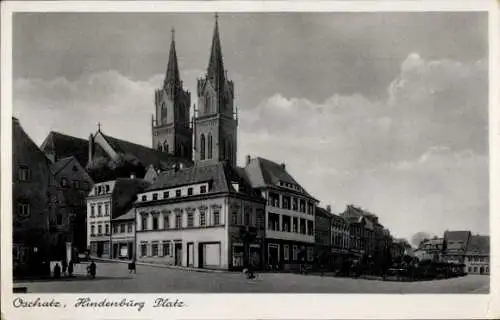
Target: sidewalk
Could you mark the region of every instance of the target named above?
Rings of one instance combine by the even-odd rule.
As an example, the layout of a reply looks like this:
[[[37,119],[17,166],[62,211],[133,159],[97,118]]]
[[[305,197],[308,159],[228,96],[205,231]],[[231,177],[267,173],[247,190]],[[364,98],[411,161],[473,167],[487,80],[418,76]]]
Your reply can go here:
[[[209,269],[189,267],[169,265],[164,264],[136,261],[136,265],[141,265],[155,267],[173,269],[184,271],[196,272],[215,273],[229,273],[232,271],[223,270]],[[127,264],[131,262],[130,260],[126,260],[112,259],[92,257],[90,258],[96,261],[110,262],[121,263]]]

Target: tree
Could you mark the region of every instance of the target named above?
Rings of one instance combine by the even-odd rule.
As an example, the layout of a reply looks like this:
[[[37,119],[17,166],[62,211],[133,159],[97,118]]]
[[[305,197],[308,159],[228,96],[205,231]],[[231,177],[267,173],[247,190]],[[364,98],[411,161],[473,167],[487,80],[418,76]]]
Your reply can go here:
[[[113,180],[119,177],[125,178],[131,176],[129,175],[134,174],[138,177],[143,177],[146,170],[144,165],[134,157],[129,155],[121,155],[117,160],[111,160],[105,157],[96,157],[86,166],[89,173],[96,182],[100,182],[104,181]]]
[[[429,239],[430,239],[431,235],[428,233],[424,232],[420,231],[422,232],[416,232],[418,233],[414,234],[411,241],[414,246],[418,247],[422,241]]]

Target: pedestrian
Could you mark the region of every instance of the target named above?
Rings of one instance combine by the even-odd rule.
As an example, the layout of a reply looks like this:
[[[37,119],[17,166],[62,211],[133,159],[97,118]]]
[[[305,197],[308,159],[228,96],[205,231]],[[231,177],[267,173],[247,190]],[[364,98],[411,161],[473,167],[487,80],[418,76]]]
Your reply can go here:
[[[254,279],[256,278],[254,273],[254,269],[253,262],[250,258],[250,260],[246,269],[247,269],[246,275],[247,273],[247,279]]]
[[[133,272],[135,275],[136,271],[136,262],[134,257],[131,262],[128,265],[128,269],[130,274],[131,273]]]
[[[65,260],[67,259],[63,259],[62,262],[62,275],[65,276],[67,271],[68,265],[67,261]]]
[[[53,273],[54,273],[54,278],[58,279],[59,277],[60,279],[61,273],[61,266],[60,268],[59,263],[55,263],[57,264],[55,265]]]
[[[91,263],[88,268],[88,271],[89,275],[93,278],[91,279],[95,279],[96,273],[96,265],[93,259],[91,262]]]
[[[73,260],[70,260],[68,266],[68,277],[73,277],[74,268],[74,264]]]

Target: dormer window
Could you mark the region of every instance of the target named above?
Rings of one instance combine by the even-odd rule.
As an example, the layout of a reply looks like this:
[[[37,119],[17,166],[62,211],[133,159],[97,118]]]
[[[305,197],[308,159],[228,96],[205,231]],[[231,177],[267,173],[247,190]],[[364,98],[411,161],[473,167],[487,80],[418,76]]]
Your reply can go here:
[[[194,195],[193,194],[193,188],[192,187],[188,188],[188,189],[187,193],[188,191],[188,196]]]
[[[106,193],[109,193],[110,189],[110,186],[108,185],[106,185]]]
[[[170,192],[166,191],[163,193],[163,197],[164,199],[169,198],[169,193]]]
[[[147,196],[145,195],[144,194],[141,198],[142,201],[147,201]]]
[[[67,187],[68,185],[68,179],[66,177],[62,177],[61,180],[61,184],[63,187]]]
[[[200,186],[200,193],[203,194],[207,192],[206,186]]]
[[[181,189],[177,189],[176,192],[176,197],[181,197]]]
[[[153,200],[155,200],[153,201],[158,200],[158,194],[157,193],[153,193]]]

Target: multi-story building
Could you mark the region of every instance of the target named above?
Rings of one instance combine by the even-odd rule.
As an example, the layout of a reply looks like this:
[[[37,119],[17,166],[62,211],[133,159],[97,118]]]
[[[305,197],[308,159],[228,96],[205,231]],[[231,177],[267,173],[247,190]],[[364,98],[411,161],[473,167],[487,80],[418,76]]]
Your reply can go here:
[[[266,212],[266,235],[265,248],[267,265],[272,266],[280,266],[285,269],[298,268],[300,264],[312,263],[314,259],[315,231],[315,209],[318,201],[313,197],[287,172],[285,164],[279,164],[263,158],[257,158],[251,159],[248,155],[245,169],[250,179],[253,188],[257,189],[267,201]]]
[[[112,258],[115,259],[133,259],[135,256],[135,219],[136,215],[135,212],[135,207],[133,207],[124,214],[112,219],[111,222],[111,227],[112,231],[111,236]]]
[[[50,161],[25,132],[16,118],[12,118],[12,169],[13,233],[13,260],[14,276],[20,276],[33,275],[37,273],[46,274],[50,272],[49,260],[57,260],[66,258],[67,243],[70,241],[69,218],[63,194],[58,187],[50,168]]]
[[[348,220],[338,215],[332,214],[331,234],[332,238],[331,255],[332,265],[335,270],[339,270],[342,269],[344,264],[349,261],[350,257],[350,243],[351,239],[350,232],[350,226]]]
[[[395,240],[394,238],[390,249],[391,251],[391,255],[394,260],[402,260],[405,255],[412,256],[413,256],[413,252],[411,246],[407,240],[403,238],[396,238]]]
[[[87,225],[86,220],[87,216],[85,199],[92,187],[94,183],[92,179],[75,157],[71,156],[60,159],[51,165],[51,169],[57,183],[64,195],[71,220],[70,222],[71,226],[70,230],[72,246],[82,253],[87,247]]]
[[[136,204],[136,240],[138,260],[143,261],[202,268],[227,269],[241,269],[249,259],[256,267],[261,267],[263,248],[265,200],[253,190],[243,170],[234,168],[229,164],[220,162],[215,164],[199,165],[189,168],[162,172],[151,186],[138,196]]]
[[[332,215],[330,211],[329,212],[330,207],[328,206],[326,210],[318,206],[315,212],[315,254],[319,261],[317,262],[321,265],[325,267],[330,267],[330,250],[332,243]]]
[[[466,252],[465,261],[466,268],[466,272],[472,274],[490,274],[490,244],[489,246],[490,241],[489,236],[471,235]]]
[[[444,261],[451,263],[463,265],[465,269],[465,258],[466,252],[471,235],[471,231],[445,231],[444,236],[444,244],[445,248],[443,258]]]
[[[351,252],[355,257],[360,258],[364,256],[368,257],[370,255],[374,252],[375,245],[374,226],[370,218],[368,220],[368,213],[361,209],[352,205],[347,205],[346,210],[339,215],[344,218],[349,222],[350,230],[350,236]]]
[[[421,261],[427,260],[436,261],[442,261],[442,256],[444,252],[444,238],[440,238],[434,237],[436,238],[423,240],[419,245],[415,252],[416,257]]]
[[[121,178],[111,181],[96,183],[86,199],[87,209],[87,247],[90,248],[90,254],[94,256],[110,258],[112,256],[111,251],[111,220],[124,214],[132,207],[137,195],[149,186],[149,183],[141,179],[132,178]]]

